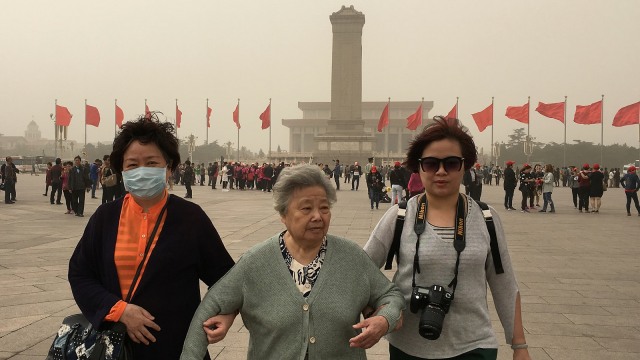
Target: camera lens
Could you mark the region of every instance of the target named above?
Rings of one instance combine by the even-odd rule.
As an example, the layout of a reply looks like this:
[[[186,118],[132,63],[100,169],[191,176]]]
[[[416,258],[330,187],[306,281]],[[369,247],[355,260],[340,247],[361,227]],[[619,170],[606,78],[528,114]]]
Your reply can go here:
[[[421,316],[418,330],[420,335],[425,338],[430,340],[434,340],[438,339],[440,335],[442,330],[445,313],[443,309],[438,307],[434,307],[430,305],[424,308],[424,310]]]

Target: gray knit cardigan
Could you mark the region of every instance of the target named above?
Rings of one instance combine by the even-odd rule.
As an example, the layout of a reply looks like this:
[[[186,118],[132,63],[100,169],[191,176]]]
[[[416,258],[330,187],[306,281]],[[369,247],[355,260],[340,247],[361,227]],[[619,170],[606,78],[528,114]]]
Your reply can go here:
[[[308,360],[331,359],[366,359],[365,350],[349,347],[349,339],[360,333],[351,327],[360,321],[360,313],[368,304],[374,308],[387,305],[377,313],[388,320],[389,329],[394,329],[404,307],[404,300],[398,288],[386,278],[363,250],[351,241],[327,234],[327,252],[317,280],[308,298],[304,298],[294,283],[279,248],[278,234],[247,251],[230,271],[210,289],[194,315],[183,348],[181,359],[202,359],[207,349],[207,340],[202,325],[205,320],[217,314],[226,314],[239,310],[244,323],[250,334],[247,359],[304,359],[308,352]]]

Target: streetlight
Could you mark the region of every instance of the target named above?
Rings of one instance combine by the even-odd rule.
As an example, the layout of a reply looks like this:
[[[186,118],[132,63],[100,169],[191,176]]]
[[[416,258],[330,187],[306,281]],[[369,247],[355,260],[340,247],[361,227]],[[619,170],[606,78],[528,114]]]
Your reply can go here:
[[[192,134],[187,137],[186,136],[188,147],[189,159],[192,163],[193,161],[193,153],[195,149],[195,142],[197,138],[197,137]]]
[[[493,151],[495,156],[495,160],[494,165],[498,165],[499,163],[499,159],[501,151],[502,145],[504,145],[504,142],[500,143],[496,142],[495,144],[494,142],[494,147]]]
[[[533,139],[535,139],[535,138],[528,135],[527,135],[524,142],[523,141],[524,149],[524,153],[527,157],[527,163],[531,162],[530,161],[530,156],[532,155],[533,151]]]
[[[53,113],[50,113],[50,117],[54,124],[54,155],[57,159],[57,150],[58,134],[58,130],[55,120],[56,122],[55,117]]]

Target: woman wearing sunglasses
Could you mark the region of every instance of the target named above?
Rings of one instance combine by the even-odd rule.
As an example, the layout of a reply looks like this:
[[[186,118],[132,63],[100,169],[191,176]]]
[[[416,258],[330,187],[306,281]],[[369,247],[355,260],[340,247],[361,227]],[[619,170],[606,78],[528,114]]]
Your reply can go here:
[[[491,253],[490,238],[481,208],[473,199],[459,192],[463,174],[478,160],[474,141],[457,120],[437,117],[411,143],[407,153],[406,164],[409,169],[418,173],[425,188],[424,194],[409,199],[397,251],[397,269],[393,279],[405,297],[410,312],[406,312],[402,329],[388,335],[390,360],[449,359],[497,359],[498,340],[492,327],[487,300],[487,284],[490,288],[494,303],[504,330],[505,340],[513,349],[513,360],[530,360],[523,330],[518,286],[511,263],[501,222],[494,209],[489,209],[493,218],[499,251],[504,272],[497,274]],[[398,210],[398,206],[392,206],[379,221],[364,249],[378,266],[382,267],[392,247]]]

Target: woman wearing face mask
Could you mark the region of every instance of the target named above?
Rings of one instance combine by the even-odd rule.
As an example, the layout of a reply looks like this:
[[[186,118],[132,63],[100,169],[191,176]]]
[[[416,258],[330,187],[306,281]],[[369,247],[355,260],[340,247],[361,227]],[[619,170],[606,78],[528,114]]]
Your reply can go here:
[[[210,287],[229,270],[234,264],[209,218],[199,206],[168,193],[166,189],[166,181],[181,160],[172,124],[160,122],[154,114],[150,119],[142,117],[135,121],[125,123],[115,139],[110,159],[113,171],[121,174],[128,194],[122,198],[100,206],[90,220],[70,260],[68,277],[76,303],[86,318],[96,327],[103,322],[123,322],[136,359],[178,359],[192,317],[200,302],[199,279]],[[136,271],[141,271],[133,285]],[[125,301],[131,291],[130,301]]]

